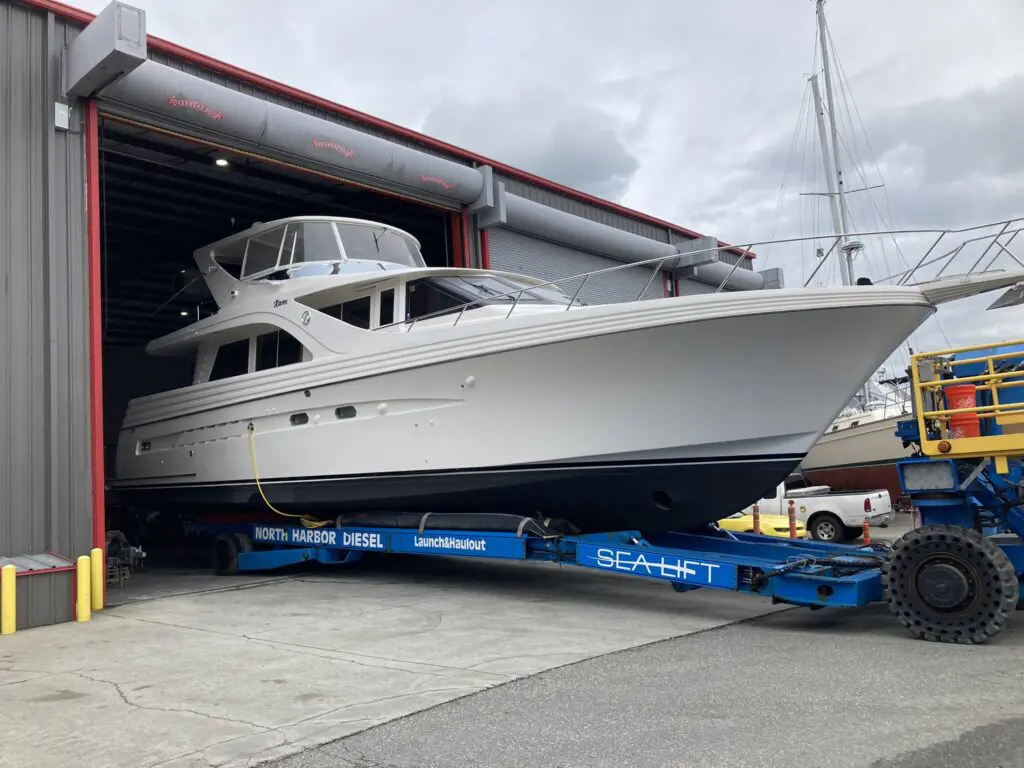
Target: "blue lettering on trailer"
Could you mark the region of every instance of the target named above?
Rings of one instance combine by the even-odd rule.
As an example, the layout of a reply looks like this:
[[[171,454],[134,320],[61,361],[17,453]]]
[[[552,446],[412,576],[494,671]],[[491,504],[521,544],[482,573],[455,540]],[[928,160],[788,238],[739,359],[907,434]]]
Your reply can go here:
[[[582,566],[655,578],[675,582],[728,589],[735,589],[738,583],[736,566],[728,563],[717,563],[694,557],[678,556],[654,550],[644,550],[580,543],[577,547],[577,563]]]

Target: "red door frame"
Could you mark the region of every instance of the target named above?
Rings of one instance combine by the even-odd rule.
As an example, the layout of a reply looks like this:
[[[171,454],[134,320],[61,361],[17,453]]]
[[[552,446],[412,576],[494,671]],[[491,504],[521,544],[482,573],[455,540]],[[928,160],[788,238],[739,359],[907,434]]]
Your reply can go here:
[[[101,244],[100,233],[100,197],[99,120],[98,103],[90,99],[85,106],[85,165],[86,185],[88,301],[89,311],[89,366],[92,504],[92,545],[105,551],[106,528],[105,511],[105,473],[103,406],[102,302]]]

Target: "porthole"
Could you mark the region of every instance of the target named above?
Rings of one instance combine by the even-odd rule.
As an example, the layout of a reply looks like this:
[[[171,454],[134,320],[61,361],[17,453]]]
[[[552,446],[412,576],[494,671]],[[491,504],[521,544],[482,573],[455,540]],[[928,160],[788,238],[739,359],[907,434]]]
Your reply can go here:
[[[355,406],[347,405],[336,408],[335,414],[338,419],[347,419],[356,417],[357,412]]]
[[[309,419],[308,414],[304,413],[291,414],[290,421],[293,426],[297,426],[304,425],[308,423]]]

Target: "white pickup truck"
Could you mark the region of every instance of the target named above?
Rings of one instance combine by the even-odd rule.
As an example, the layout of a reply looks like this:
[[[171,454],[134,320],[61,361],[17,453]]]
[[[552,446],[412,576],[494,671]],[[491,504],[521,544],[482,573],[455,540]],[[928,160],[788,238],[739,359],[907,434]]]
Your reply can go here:
[[[872,526],[887,526],[895,518],[889,493],[885,489],[866,492],[832,492],[829,486],[813,486],[789,489],[784,481],[775,490],[774,494],[762,498],[758,503],[760,514],[788,515],[789,500],[794,500],[796,517],[803,522],[812,538],[822,541],[836,543],[854,540],[862,535],[864,519]],[[743,514],[753,514],[752,505],[743,510]]]

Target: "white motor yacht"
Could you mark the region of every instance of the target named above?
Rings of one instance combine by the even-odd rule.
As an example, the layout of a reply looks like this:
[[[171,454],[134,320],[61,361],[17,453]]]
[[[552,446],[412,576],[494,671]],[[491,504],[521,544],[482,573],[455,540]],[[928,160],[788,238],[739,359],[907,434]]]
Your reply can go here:
[[[874,370],[945,301],[1011,284],[1022,274],[910,286],[859,286],[743,291],[586,306],[552,285],[530,277],[488,270],[427,267],[414,236],[377,222],[305,215],[261,224],[197,250],[193,256],[218,308],[214,314],[148,344],[150,354],[188,356],[195,361],[191,385],[131,400],[119,436],[112,488],[123,504],[178,513],[213,511],[251,518],[269,510],[331,518],[351,512],[534,513],[568,520],[583,530],[687,530],[745,508],[786,478]],[[829,340],[810,367],[799,343],[809,327]]]

